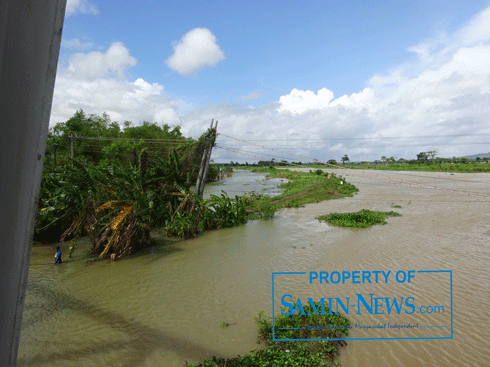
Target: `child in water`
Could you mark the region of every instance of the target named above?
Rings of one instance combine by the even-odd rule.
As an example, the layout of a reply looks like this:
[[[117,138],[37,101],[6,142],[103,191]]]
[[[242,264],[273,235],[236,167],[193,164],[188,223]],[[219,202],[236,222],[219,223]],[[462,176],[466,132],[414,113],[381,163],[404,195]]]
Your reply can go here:
[[[62,253],[59,246],[56,247],[55,259],[54,264],[58,264],[62,263],[61,257]]]

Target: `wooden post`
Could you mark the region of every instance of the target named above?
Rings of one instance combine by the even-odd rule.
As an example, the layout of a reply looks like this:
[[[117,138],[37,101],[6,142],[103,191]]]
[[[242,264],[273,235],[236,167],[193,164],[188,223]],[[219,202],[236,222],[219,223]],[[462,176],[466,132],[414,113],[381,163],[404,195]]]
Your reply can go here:
[[[203,153],[199,172],[196,184],[196,192],[202,199],[202,194],[200,194],[203,181],[206,162],[209,143],[209,136],[210,138],[209,134],[206,138],[205,145]],[[213,125],[214,120],[213,118],[211,124],[210,128],[212,131]]]
[[[207,177],[212,149],[213,146],[216,138],[216,129],[218,121],[217,120],[214,129],[211,123],[211,134],[208,140],[207,148],[206,153],[206,157],[203,175],[201,183],[198,194],[200,198],[202,198]]]

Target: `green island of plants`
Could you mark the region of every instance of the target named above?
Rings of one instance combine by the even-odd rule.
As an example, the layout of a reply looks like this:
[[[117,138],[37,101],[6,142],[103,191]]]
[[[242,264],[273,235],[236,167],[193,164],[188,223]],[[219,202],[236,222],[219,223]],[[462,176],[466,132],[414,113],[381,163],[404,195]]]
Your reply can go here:
[[[303,315],[293,312],[289,315],[279,315],[275,317],[275,339],[332,339],[319,341],[273,341],[272,334],[272,324],[271,319],[264,317],[262,310],[256,320],[260,339],[266,343],[265,347],[253,350],[249,354],[229,359],[214,357],[210,360],[190,365],[190,367],[244,367],[303,366],[307,367],[326,366],[338,366],[340,362],[336,360],[340,347],[347,344],[343,339],[347,337],[350,324],[349,319],[340,314],[328,314],[328,308],[325,304],[325,315],[309,314]],[[315,309],[320,310],[319,303],[315,303]],[[287,330],[281,328],[292,328]]]
[[[263,173],[267,173],[269,178],[283,178],[289,181],[278,187],[285,190],[281,195],[273,197],[263,195],[259,195],[252,205],[248,206],[247,210],[252,213],[255,209],[258,216],[264,218],[272,217],[276,211],[282,208],[297,208],[310,203],[317,203],[321,201],[351,196],[359,190],[356,187],[346,182],[342,176],[334,173],[325,172],[319,169],[315,171],[305,172],[292,171],[287,169],[277,169],[273,167],[240,167],[239,169],[248,169],[252,172]],[[254,215],[250,215],[249,219],[254,219]]]
[[[401,214],[391,211],[390,212],[374,211],[364,209],[357,212],[345,213],[332,213],[328,215],[324,215],[317,218],[320,219],[318,220],[327,222],[330,224],[341,227],[358,228],[365,228],[370,227],[377,224],[387,224],[385,219],[388,217],[394,217],[401,216]]]

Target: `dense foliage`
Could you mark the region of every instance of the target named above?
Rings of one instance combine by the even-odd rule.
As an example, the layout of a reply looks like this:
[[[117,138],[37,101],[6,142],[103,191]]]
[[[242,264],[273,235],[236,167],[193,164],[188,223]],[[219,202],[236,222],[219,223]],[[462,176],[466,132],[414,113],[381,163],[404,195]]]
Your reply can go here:
[[[197,140],[185,138],[178,127],[145,123],[136,127],[125,121],[123,130],[105,114],[101,117],[94,115],[87,116],[80,110],[69,120],[50,129],[35,228],[35,241],[53,242],[74,236],[88,235],[91,241],[94,254],[116,258],[129,254],[151,245],[150,228],[161,228],[170,236],[177,236],[183,239],[195,236],[202,231],[236,226],[258,218],[272,218],[276,210],[286,207],[297,207],[303,204],[351,195],[358,190],[340,176],[321,171],[302,173],[263,167],[259,170],[269,173],[271,177],[284,177],[289,181],[280,187],[285,188],[285,193],[275,198],[256,194],[230,198],[224,193],[220,196],[213,195],[209,200],[200,199],[190,188],[196,181],[209,130]],[[231,174],[231,167],[219,168],[212,164],[208,174],[208,181]]]
[[[100,117],[93,115],[87,116],[80,110],[66,123],[60,123],[50,130],[38,204],[35,229],[35,241],[54,242],[69,236],[90,235],[94,253],[102,255],[114,253],[119,257],[150,245],[149,230],[152,226],[163,227],[168,226],[181,215],[182,203],[185,201],[193,206],[204,207],[203,202],[194,196],[190,189],[197,176],[204,146],[204,135],[198,140],[184,138],[177,127],[145,123],[135,128],[127,121],[122,131],[117,123],[112,123],[107,115]],[[214,180],[220,172],[216,166],[211,166],[207,179]],[[191,229],[197,230],[198,220]],[[125,237],[126,243],[121,242]]]

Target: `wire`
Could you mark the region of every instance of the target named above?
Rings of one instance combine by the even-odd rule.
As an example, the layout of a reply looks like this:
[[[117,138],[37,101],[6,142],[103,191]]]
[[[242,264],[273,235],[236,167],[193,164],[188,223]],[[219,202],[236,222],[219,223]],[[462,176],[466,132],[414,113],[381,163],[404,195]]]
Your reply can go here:
[[[454,137],[459,137],[482,136],[490,136],[490,133],[485,133],[483,134],[465,134],[443,135],[436,135],[414,136],[405,136],[383,137],[373,137],[341,138],[334,138],[312,139],[251,139],[247,141],[321,141],[352,140],[368,140],[391,139],[410,139],[431,138]],[[219,134],[227,137],[227,135]]]
[[[194,140],[176,139],[154,139],[122,138],[110,137],[106,138],[102,137],[89,137],[77,136],[72,139],[85,140],[98,140],[121,141],[138,142],[142,141],[145,143],[149,143],[182,144],[186,144],[184,143],[190,144],[198,142]]]
[[[234,152],[239,153],[247,154],[250,155],[255,156],[260,158],[261,156],[266,157],[264,156],[270,157],[284,159],[284,157],[280,157],[276,155],[272,155],[260,153],[252,152],[247,151],[238,149],[231,148],[227,148],[223,147],[217,145],[216,148],[217,148]]]
[[[342,146],[342,147],[322,145],[323,146],[306,146],[309,149],[358,149],[381,148],[391,148],[408,147],[431,146],[435,147],[444,146],[469,145],[489,145],[489,142],[472,142],[468,143],[440,143],[442,144],[434,143],[407,144],[403,145],[372,145],[366,146],[368,145],[362,146]],[[304,149],[305,146],[297,147],[293,147],[276,147],[276,149]]]

